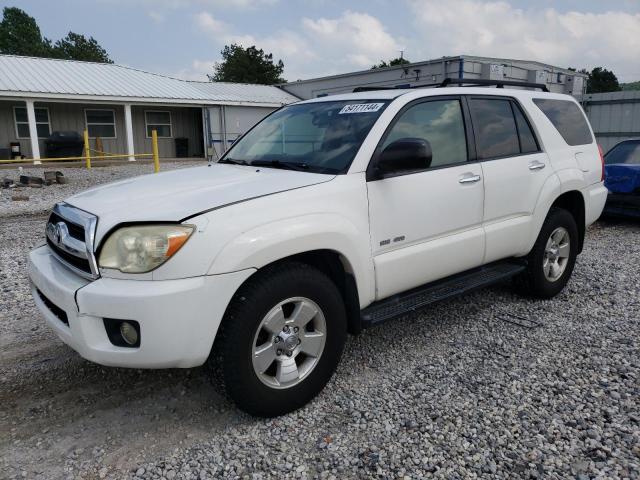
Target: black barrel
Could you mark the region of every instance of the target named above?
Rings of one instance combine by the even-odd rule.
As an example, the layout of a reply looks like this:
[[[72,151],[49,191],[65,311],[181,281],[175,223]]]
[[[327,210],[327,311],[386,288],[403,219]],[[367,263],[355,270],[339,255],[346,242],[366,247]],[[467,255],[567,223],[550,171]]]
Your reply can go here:
[[[45,140],[46,152],[46,157],[50,158],[73,157],[77,157],[82,155],[84,147],[84,141],[82,136],[80,133],[73,131],[55,131]]]

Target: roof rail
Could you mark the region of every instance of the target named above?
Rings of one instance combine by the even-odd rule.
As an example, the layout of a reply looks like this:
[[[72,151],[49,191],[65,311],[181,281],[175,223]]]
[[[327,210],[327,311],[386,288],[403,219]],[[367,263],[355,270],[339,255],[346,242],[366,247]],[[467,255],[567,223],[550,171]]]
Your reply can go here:
[[[362,87],[357,87],[353,89],[353,93],[366,92],[372,91],[387,90],[392,90],[396,89],[396,87],[384,86],[360,86]]]
[[[354,88],[352,93],[386,90],[406,89],[433,88],[433,87],[440,88],[446,87],[450,85],[471,86],[495,86],[498,88],[504,88],[504,86],[513,86],[539,89],[544,92],[549,92],[548,88],[543,84],[537,83],[506,80],[472,79],[445,78],[441,83],[419,85],[407,87],[385,86],[363,86]]]
[[[473,79],[467,79],[445,78],[439,86],[440,88],[449,86],[450,85],[473,86],[495,86],[498,88],[504,88],[504,86],[513,86],[533,88],[537,88],[545,92],[549,92],[548,88],[543,84],[537,83],[506,80]]]

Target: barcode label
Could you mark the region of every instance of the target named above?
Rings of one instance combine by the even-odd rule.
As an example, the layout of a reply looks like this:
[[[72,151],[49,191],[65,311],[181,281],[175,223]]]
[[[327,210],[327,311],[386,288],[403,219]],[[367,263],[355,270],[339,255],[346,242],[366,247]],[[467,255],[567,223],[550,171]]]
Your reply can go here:
[[[369,103],[365,104],[355,104],[345,105],[339,112],[339,114],[366,113],[377,112],[384,104],[382,103]]]

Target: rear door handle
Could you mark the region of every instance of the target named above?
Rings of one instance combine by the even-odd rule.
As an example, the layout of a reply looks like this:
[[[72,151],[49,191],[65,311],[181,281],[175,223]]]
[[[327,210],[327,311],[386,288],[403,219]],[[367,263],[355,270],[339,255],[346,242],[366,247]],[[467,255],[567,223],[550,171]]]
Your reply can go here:
[[[480,175],[469,174],[465,174],[459,178],[459,183],[462,184],[476,183],[477,182],[481,179]]]
[[[532,171],[544,169],[546,165],[545,163],[538,161],[534,161],[530,163],[529,162],[528,169]]]

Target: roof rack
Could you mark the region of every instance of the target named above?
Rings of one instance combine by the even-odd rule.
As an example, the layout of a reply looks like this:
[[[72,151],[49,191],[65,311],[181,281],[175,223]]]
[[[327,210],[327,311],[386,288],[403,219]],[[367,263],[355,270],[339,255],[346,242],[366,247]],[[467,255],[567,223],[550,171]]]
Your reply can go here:
[[[353,89],[353,93],[366,92],[372,91],[387,90],[396,90],[397,88],[398,87],[378,86],[380,87],[370,86],[360,86],[362,87],[357,87]]]
[[[503,80],[475,79],[464,79],[446,78],[440,83],[404,87],[388,86],[363,86],[354,88],[353,93],[374,91],[387,90],[407,89],[432,88],[443,88],[450,85],[471,86],[495,86],[498,88],[504,88],[504,86],[514,86],[539,89],[545,92],[549,92],[548,88],[543,84],[537,83]]]
[[[475,79],[461,79],[447,78],[438,86],[441,88],[450,85],[475,86],[495,86],[498,88],[504,88],[504,86],[514,86],[540,89],[544,92],[549,92],[548,88],[543,84],[538,83],[503,80]]]

